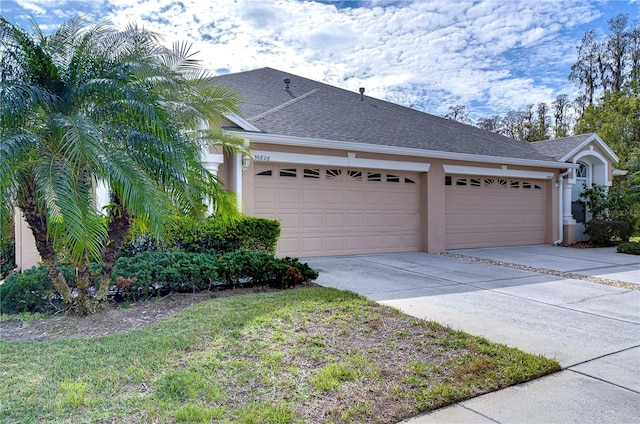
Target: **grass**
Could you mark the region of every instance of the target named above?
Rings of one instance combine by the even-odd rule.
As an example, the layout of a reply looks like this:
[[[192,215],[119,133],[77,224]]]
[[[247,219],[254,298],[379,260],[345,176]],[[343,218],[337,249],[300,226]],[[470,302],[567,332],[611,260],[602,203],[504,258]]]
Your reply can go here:
[[[309,423],[325,422],[390,423],[473,396],[521,382],[559,370],[558,362],[445,328],[435,323],[417,320],[351,293],[327,288],[305,288],[275,293],[238,296],[204,302],[157,323],[129,333],[90,339],[73,339],[43,342],[0,342],[0,422],[60,422]]]

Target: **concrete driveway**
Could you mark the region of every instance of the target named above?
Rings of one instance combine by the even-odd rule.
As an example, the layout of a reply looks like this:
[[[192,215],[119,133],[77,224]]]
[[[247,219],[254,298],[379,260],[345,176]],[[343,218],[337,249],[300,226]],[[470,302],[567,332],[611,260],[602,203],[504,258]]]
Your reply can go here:
[[[436,321],[457,329],[530,352],[557,358],[564,370],[556,374],[482,396],[408,420],[406,424],[441,423],[640,423],[640,290],[640,260],[638,256],[617,254],[613,248],[593,249],[578,249],[548,246],[519,247],[459,250],[451,253],[536,268],[537,271],[424,253],[414,253],[315,258],[305,260],[321,274],[317,281],[320,285],[354,291],[416,317]],[[625,289],[586,281],[581,275],[636,283]],[[542,269],[574,274],[550,275]]]

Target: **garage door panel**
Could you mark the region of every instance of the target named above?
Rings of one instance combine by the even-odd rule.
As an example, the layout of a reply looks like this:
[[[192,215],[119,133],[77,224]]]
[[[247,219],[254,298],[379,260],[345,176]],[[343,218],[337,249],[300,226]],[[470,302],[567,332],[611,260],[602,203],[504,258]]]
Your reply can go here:
[[[275,189],[271,188],[265,188],[254,194],[254,201],[256,205],[265,206],[273,206],[275,203]]]
[[[302,191],[301,194],[302,194],[302,198],[305,203],[322,204],[323,201],[322,196],[315,192],[311,191]]]
[[[281,204],[299,204],[299,193],[297,190],[280,188],[277,191],[277,202]]]
[[[344,214],[340,213],[328,213],[324,215],[324,221],[325,227],[330,228],[341,228],[345,226]]]
[[[282,229],[296,229],[300,227],[299,218],[299,213],[280,213],[274,215],[278,218],[276,218],[280,223]]]
[[[347,204],[351,204],[360,205],[364,203],[365,197],[364,193],[360,191],[350,190],[349,190],[345,192],[346,196],[345,197],[345,203]]]
[[[281,224],[281,236],[277,249],[278,255],[310,256],[413,251],[420,250],[420,201],[419,174],[393,172],[393,182],[387,182],[387,173],[378,170],[370,172],[376,178],[368,179],[369,172],[365,170],[331,169],[318,168],[318,178],[304,178],[306,168],[287,165],[270,164],[271,174],[255,175],[254,198],[254,215],[279,220]],[[279,168],[286,168],[286,176],[295,173],[297,177],[283,177]],[[405,177],[417,183],[403,183]]]
[[[544,243],[545,227],[545,185],[542,181],[534,183],[530,181],[510,180],[501,185],[501,179],[491,178],[458,177],[454,175],[451,185],[445,188],[446,228],[446,249],[461,248],[534,244]]]
[[[370,227],[377,227],[381,228],[384,224],[384,218],[383,214],[369,213],[367,214],[366,215],[366,225]]]
[[[322,214],[318,213],[314,213],[310,214],[306,213],[302,213],[302,228],[306,230],[314,230],[312,229],[318,230],[323,228],[323,218]]]
[[[364,222],[365,216],[363,213],[345,213],[346,228],[357,228],[362,227],[364,226]]]
[[[344,193],[343,191],[335,190],[330,190],[326,189],[328,190],[324,190],[324,198],[325,202],[330,203],[335,203],[340,204],[344,203]]]
[[[344,238],[345,244],[345,250],[349,252],[359,252],[363,250],[365,245],[364,237],[359,235],[355,236],[347,236]]]
[[[298,237],[291,237],[281,236],[278,241],[278,248],[282,249],[286,251],[291,251],[295,252],[300,250],[299,242]]]

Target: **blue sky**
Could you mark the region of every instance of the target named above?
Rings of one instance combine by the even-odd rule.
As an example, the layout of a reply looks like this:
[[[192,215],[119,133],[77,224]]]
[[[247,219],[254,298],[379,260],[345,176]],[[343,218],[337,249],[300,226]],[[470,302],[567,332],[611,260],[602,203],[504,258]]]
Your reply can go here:
[[[595,29],[601,35],[607,33],[607,20],[620,13],[628,14],[631,20],[640,24],[640,0],[479,0],[359,1],[220,0],[0,0],[0,13],[7,19],[26,28],[30,28],[29,15],[49,32],[71,16],[82,15],[93,21],[108,19],[118,27],[134,22],[163,34],[167,42],[190,40],[200,53],[198,57],[215,73],[234,72],[268,66],[356,91],[362,86],[369,95],[440,115],[446,114],[449,105],[465,104],[472,118],[501,114],[543,101],[549,103],[560,93],[575,97],[576,88],[567,80],[571,65],[575,62],[577,45],[587,29]]]

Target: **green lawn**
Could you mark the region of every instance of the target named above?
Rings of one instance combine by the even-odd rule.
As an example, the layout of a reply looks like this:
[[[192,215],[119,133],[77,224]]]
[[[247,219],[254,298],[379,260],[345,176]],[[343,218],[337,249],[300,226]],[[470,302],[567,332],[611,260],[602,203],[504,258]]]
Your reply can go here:
[[[319,423],[323,422],[390,423],[473,396],[544,375],[561,369],[556,361],[529,354],[445,328],[437,324],[414,319],[349,292],[313,287],[266,294],[256,294],[216,299],[204,302],[148,327],[123,334],[90,339],[76,339],[42,342],[0,342],[0,422],[170,422],[277,423]]]

